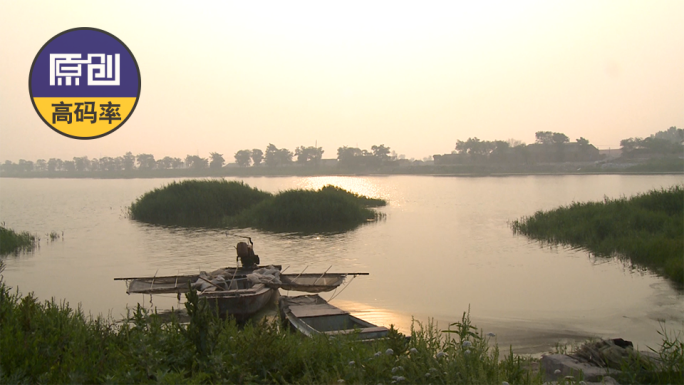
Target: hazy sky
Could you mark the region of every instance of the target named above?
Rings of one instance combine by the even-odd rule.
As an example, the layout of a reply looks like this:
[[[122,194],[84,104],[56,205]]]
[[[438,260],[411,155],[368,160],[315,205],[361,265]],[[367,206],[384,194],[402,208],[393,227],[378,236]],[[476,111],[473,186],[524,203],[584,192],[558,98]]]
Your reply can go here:
[[[454,150],[456,140],[475,136],[488,140],[513,138],[532,144],[536,130],[563,132],[573,140],[583,136],[599,148],[618,147],[621,138],[646,136],[672,126],[684,127],[684,1],[591,1],[411,2],[323,1],[301,2],[200,2],[0,1],[0,160],[116,156],[128,152],[181,157],[219,152],[230,162],[238,149],[264,148],[270,143],[293,150],[298,146],[319,144],[325,150],[324,158],[335,158],[337,148],[344,145],[369,149],[374,144],[384,144],[399,153],[417,159]],[[55,133],[35,113],[28,91],[29,70],[37,51],[54,35],[75,27],[96,27],[116,35],[133,51],[141,70],[142,90],[138,106],[127,123],[111,135],[95,140],[74,140]]]

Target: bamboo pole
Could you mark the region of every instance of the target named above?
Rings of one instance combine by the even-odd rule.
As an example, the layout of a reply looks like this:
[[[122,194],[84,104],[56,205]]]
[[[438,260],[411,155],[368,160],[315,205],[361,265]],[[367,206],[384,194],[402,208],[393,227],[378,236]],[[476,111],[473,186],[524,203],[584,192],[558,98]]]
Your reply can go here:
[[[329,271],[332,266],[332,264],[323,274],[314,281],[313,285],[314,285]]]

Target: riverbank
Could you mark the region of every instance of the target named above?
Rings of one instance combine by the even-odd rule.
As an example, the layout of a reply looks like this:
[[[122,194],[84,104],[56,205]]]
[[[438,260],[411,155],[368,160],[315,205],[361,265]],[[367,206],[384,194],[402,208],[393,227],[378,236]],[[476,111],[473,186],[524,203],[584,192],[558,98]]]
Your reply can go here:
[[[166,170],[167,172],[160,173],[154,172],[140,172],[136,171],[126,172],[104,173],[80,172],[43,173],[21,174],[0,174],[0,178],[47,179],[157,179],[180,178],[210,178],[233,177],[345,177],[372,176],[427,176],[450,177],[508,177],[531,176],[548,176],[617,175],[632,175],[636,176],[645,175],[684,175],[684,172],[660,171],[649,172],[645,171],[636,172],[618,171],[592,172],[520,172],[516,173],[510,172],[506,173],[498,172],[449,172],[445,170],[435,170],[431,172],[400,172],[396,171],[388,172],[293,172],[289,171],[283,172],[276,171],[260,173],[218,172],[198,172],[183,170]]]
[[[416,175],[455,176],[471,177],[488,176],[560,175],[653,175],[684,174],[684,159],[659,159],[638,163],[550,163],[525,165],[519,164],[473,164],[384,166],[373,168],[350,168],[337,165],[316,167],[295,165],[289,166],[269,167],[265,166],[208,168],[193,169],[189,168],[143,170],[139,169],[112,171],[33,171],[29,172],[7,171],[0,173],[0,177],[25,178],[86,178],[109,179],[150,178],[174,178],[292,176],[310,177],[315,176],[351,176]]]
[[[393,328],[388,339],[366,344],[356,342],[353,336],[306,338],[287,331],[274,320],[264,320],[238,327],[232,320],[218,320],[195,293],[188,293],[186,305],[190,322],[182,323],[175,317],[165,319],[138,306],[121,324],[108,319],[86,317],[80,308],[72,309],[66,301],[41,301],[32,295],[22,296],[5,285],[0,279],[0,383],[59,383],[184,383],[188,382],[215,383],[403,383],[418,384],[489,383],[542,384],[551,374],[541,371],[537,360],[500,351],[492,334],[486,335],[470,322],[469,313],[464,313],[460,321],[452,323],[447,330],[440,330],[431,324],[414,324],[409,342]],[[633,383],[672,383],[681,377],[682,341],[665,335],[659,354],[664,359],[647,367],[625,367],[618,378]],[[575,381],[583,378],[575,372]]]
[[[181,324],[176,317],[165,323],[154,313],[149,313],[138,306],[121,325],[102,318],[92,319],[84,316],[80,309],[72,310],[66,302],[40,301],[31,295],[23,297],[13,292],[2,282],[0,291],[0,382],[57,383],[97,383],[112,382],[135,383],[344,383],[503,383],[540,384],[541,377],[530,370],[531,359],[512,355],[500,360],[498,347],[489,347],[489,337],[476,330],[465,313],[461,322],[454,324],[451,333],[443,333],[430,325],[414,328],[409,344],[401,333],[391,330],[389,339],[369,344],[355,342],[354,336],[323,337],[308,339],[289,332],[274,321],[265,321],[240,328],[233,322],[217,319],[195,293],[188,293],[186,307],[191,321]]]

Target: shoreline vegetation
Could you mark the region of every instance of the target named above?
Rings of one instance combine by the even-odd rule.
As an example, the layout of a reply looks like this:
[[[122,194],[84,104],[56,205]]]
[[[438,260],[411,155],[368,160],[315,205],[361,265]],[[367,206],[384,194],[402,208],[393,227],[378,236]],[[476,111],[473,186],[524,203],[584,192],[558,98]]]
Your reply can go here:
[[[511,225],[513,232],[526,235],[543,243],[557,245],[567,245],[586,249],[600,257],[617,257],[629,262],[633,266],[646,268],[670,279],[680,288],[684,286],[684,185],[676,185],[668,189],[654,190],[628,198],[610,199],[606,197],[603,202],[574,203],[549,211],[538,211],[534,215],[513,221]]]
[[[33,171],[29,172],[13,171],[0,171],[0,177],[11,178],[78,178],[103,179],[165,178],[275,177],[284,176],[331,176],[402,175],[460,176],[467,177],[492,176],[564,175],[615,175],[684,174],[684,159],[676,157],[666,157],[623,163],[569,162],[561,163],[546,163],[526,165],[514,164],[459,164],[443,165],[423,164],[419,165],[391,163],[376,167],[314,166],[304,166],[297,164],[286,166],[270,167],[266,166],[206,168],[142,169],[103,171],[80,171],[76,170],[66,171]]]
[[[0,255],[5,255],[14,253],[18,253],[22,251],[32,251],[37,245],[37,241],[35,236],[26,231],[21,232],[17,232],[12,229],[7,228],[3,225],[0,225]]]
[[[275,320],[264,320],[238,327],[234,321],[218,319],[195,293],[188,293],[185,305],[190,321],[181,324],[175,316],[163,323],[162,317],[138,306],[119,324],[110,319],[86,317],[80,308],[72,309],[66,301],[40,301],[31,294],[23,297],[1,282],[0,288],[0,383],[308,383],[326,384],[339,383],[492,383],[541,384],[541,376],[528,368],[533,359],[511,355],[500,361],[498,347],[489,347],[488,338],[470,324],[465,313],[462,322],[455,324],[455,334],[440,333],[433,325],[415,327],[408,345],[403,335],[392,329],[389,339],[367,344],[354,341],[354,336],[304,338],[285,329]]]
[[[547,384],[538,359],[513,354],[513,347],[501,354],[493,334],[485,334],[471,323],[468,312],[446,330],[440,330],[430,322],[426,325],[414,321],[409,341],[392,327],[388,339],[365,343],[355,341],[354,335],[304,337],[288,331],[275,319],[265,319],[240,327],[232,320],[219,320],[205,301],[194,292],[187,293],[185,306],[190,321],[182,324],[173,312],[169,320],[138,306],[121,323],[109,318],[86,316],[79,306],[73,310],[66,301],[40,301],[31,293],[25,296],[7,286],[0,275],[0,363],[0,383],[305,383],[328,384],[337,383],[462,384]],[[643,360],[638,353],[631,354],[624,363],[621,375],[612,374],[622,383],[677,383],[681,381],[684,343],[664,331],[661,346],[653,350],[659,358],[655,360]],[[579,375],[572,380],[565,379],[558,383],[576,383],[583,378]]]
[[[193,227],[240,228],[249,227],[273,231],[337,231],[350,229],[366,222],[380,219],[383,215],[369,208],[380,207],[387,204],[386,200],[370,198],[349,192],[343,189],[328,185],[318,190],[293,189],[274,194],[258,190],[242,182],[221,180],[189,180],[171,183],[143,194],[129,208],[130,219],[158,225]]]

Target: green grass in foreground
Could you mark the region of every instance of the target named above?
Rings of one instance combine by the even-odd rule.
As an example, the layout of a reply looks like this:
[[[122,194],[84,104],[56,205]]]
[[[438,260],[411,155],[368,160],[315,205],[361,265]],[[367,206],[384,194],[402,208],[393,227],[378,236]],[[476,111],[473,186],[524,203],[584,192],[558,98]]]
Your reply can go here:
[[[175,318],[164,324],[156,314],[150,314],[138,307],[122,325],[100,318],[94,319],[84,316],[80,309],[72,310],[66,302],[46,301],[42,303],[30,294],[24,297],[12,292],[4,283],[0,285],[0,383],[290,383],[333,384],[343,381],[347,383],[403,383],[410,384],[483,383],[500,384],[504,381],[513,384],[541,383],[541,378],[528,368],[532,359],[511,355],[500,361],[498,347],[489,347],[488,338],[474,328],[465,313],[461,322],[454,324],[454,333],[440,333],[433,325],[423,328],[419,323],[409,344],[398,332],[392,332],[389,340],[368,344],[360,343],[348,336],[332,338],[321,337],[310,339],[283,330],[276,321],[265,321],[240,328],[233,322],[217,319],[209,309],[206,302],[198,299],[196,294],[188,293],[186,307],[191,320],[189,324],[180,324]]]
[[[669,278],[680,285],[684,284],[684,186],[674,186],[668,189],[655,190],[629,198],[611,199],[605,198],[603,202],[576,203],[546,212],[540,211],[529,217],[525,217],[512,223],[513,231],[550,244],[562,244],[585,248],[599,256],[615,256],[626,257],[633,264],[648,268]]]
[[[365,197],[333,186],[326,186],[318,190],[288,190],[275,195],[252,188],[241,182],[218,180],[191,180],[178,183],[173,183],[145,194],[132,204],[129,211],[132,219],[155,224],[186,226],[229,227],[249,227],[279,231],[333,231],[350,229],[369,220],[375,219],[380,215],[367,207],[384,206],[387,201]]]
[[[0,255],[15,253],[21,251],[29,251],[36,247],[36,237],[26,232],[20,232],[18,233],[11,229],[5,228],[4,226],[0,226]]]
[[[249,383],[299,383],[322,384],[344,383],[453,384],[542,384],[542,372],[533,369],[533,359],[509,354],[501,359],[498,347],[472,325],[467,312],[446,331],[441,332],[432,324],[415,323],[409,343],[394,330],[387,340],[367,344],[355,341],[353,336],[306,338],[286,331],[275,321],[265,321],[240,328],[232,321],[217,319],[207,304],[194,293],[188,293],[186,306],[191,322],[182,324],[172,317],[170,322],[162,322],[162,317],[138,307],[121,323],[115,323],[110,319],[86,317],[80,308],[72,309],[67,302],[40,301],[31,294],[23,296],[7,287],[0,275],[0,383]],[[682,383],[684,363],[684,342],[661,332],[663,338],[658,361],[643,361],[636,355],[624,363],[623,374],[618,377],[621,383]],[[574,380],[559,383],[578,383]]]

